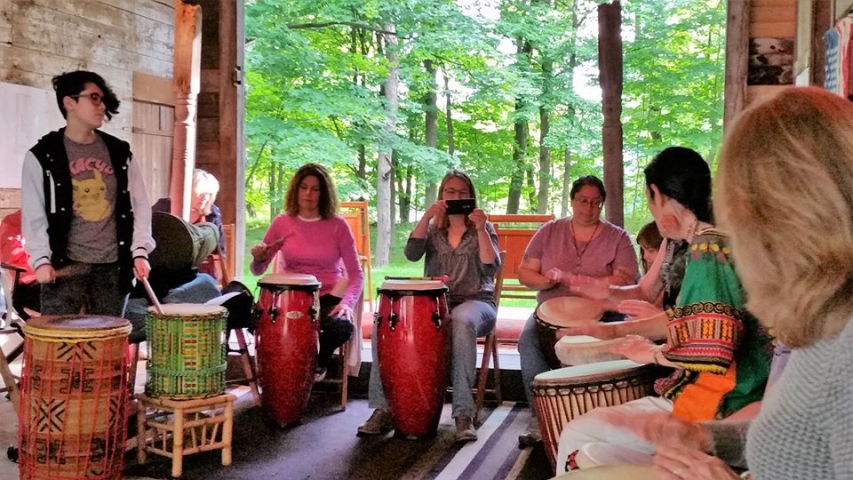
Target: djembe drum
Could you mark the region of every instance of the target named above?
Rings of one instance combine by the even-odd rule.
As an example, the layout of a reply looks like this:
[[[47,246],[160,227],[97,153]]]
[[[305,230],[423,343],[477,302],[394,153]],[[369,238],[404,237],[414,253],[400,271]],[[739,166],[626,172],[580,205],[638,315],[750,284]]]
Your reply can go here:
[[[275,274],[264,276],[258,283],[261,289],[258,305],[261,314],[255,329],[262,410],[280,424],[287,425],[299,420],[307,407],[315,372],[320,330],[318,292],[320,285],[315,276],[296,274]]]
[[[563,426],[572,420],[597,407],[614,406],[652,394],[654,382],[657,377],[654,366],[641,364],[628,360],[611,361],[563,368],[542,373],[536,376],[532,383],[533,398],[536,414],[540,421],[540,425],[545,451],[553,467],[556,467],[558,445]]]
[[[25,341],[21,387],[19,435],[19,458],[20,478],[28,480],[85,479],[116,479],[122,477],[128,401],[127,372],[128,367],[126,358],[130,323],[122,318],[91,316],[34,317],[24,325]]]
[[[378,359],[381,380],[395,429],[396,434],[403,437],[421,437],[435,434],[440,416],[446,387],[447,362],[449,355],[449,316],[446,296],[447,288],[442,281],[426,280],[385,280],[378,290],[380,301],[379,311],[375,317]]]
[[[561,328],[578,326],[598,322],[605,312],[604,308],[596,301],[580,297],[555,297],[547,300],[538,305],[534,313],[535,320],[541,348],[551,368],[558,368],[562,365],[554,350],[557,341],[556,334],[557,330]]]
[[[145,389],[146,394],[151,397],[164,397],[174,399],[185,399],[215,396],[223,393],[226,367],[226,346],[224,336],[228,312],[224,307],[198,304],[162,304],[162,315],[152,307],[148,309],[146,320],[146,330],[149,351],[147,363],[148,376]]]

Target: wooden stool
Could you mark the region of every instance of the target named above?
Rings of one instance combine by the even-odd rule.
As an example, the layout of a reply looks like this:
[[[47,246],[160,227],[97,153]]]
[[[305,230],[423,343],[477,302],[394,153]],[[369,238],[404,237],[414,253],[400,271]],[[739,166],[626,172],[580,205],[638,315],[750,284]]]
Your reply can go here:
[[[182,473],[183,456],[199,452],[222,449],[222,466],[230,465],[232,460],[231,449],[233,426],[233,404],[236,397],[230,393],[213,397],[184,400],[174,400],[163,398],[152,398],[140,393],[138,397],[138,416],[137,457],[140,464],[145,464],[148,452],[172,458],[172,477],[179,477]],[[150,440],[147,434],[149,427],[152,431]],[[172,419],[167,418],[172,414]]]

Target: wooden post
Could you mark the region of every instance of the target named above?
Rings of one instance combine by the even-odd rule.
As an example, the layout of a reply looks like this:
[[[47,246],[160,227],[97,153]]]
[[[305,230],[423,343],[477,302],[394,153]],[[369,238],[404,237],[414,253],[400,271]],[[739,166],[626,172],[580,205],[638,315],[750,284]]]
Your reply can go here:
[[[749,18],[750,0],[728,0],[727,13],[725,77],[724,104],[724,131],[734,118],[746,105],[748,65],[749,35]]]
[[[599,33],[599,62],[602,97],[603,126],[602,131],[604,163],[604,182],[607,193],[605,204],[607,221],[622,227],[624,223],[623,200],[624,182],[623,157],[623,131],[621,122],[623,79],[623,50],[621,38],[621,3],[617,0],[609,4],[599,4],[598,9]]]
[[[200,6],[179,0],[175,4],[175,36],[173,77],[175,93],[175,111],[174,134],[170,189],[171,205],[171,213],[189,221],[190,198],[192,183],[192,174],[195,164],[197,99],[200,88],[201,30],[202,15]]]

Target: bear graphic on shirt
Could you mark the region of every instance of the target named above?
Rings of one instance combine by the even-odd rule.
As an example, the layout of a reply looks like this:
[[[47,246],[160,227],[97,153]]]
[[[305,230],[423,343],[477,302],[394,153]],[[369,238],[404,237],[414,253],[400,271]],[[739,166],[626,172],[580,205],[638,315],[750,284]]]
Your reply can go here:
[[[92,170],[94,174],[93,178],[80,180],[72,179],[73,189],[73,206],[75,213],[86,221],[95,222],[105,219],[110,214],[110,205],[106,198],[106,186],[100,172],[96,170]]]

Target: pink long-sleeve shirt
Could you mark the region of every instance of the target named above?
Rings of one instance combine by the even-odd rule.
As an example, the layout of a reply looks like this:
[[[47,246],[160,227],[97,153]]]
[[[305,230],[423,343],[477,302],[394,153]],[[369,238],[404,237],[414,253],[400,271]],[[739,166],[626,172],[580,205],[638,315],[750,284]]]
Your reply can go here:
[[[265,244],[270,245],[283,240],[280,249],[284,264],[284,270],[288,272],[314,275],[322,284],[319,292],[321,296],[329,292],[338,281],[345,276],[350,280],[341,302],[351,308],[355,307],[362,292],[364,279],[353,235],[345,219],[339,216],[309,222],[287,214],[282,214],[274,218],[263,240]],[[253,274],[262,275],[276,253],[272,251],[264,262],[252,262],[250,268]]]

